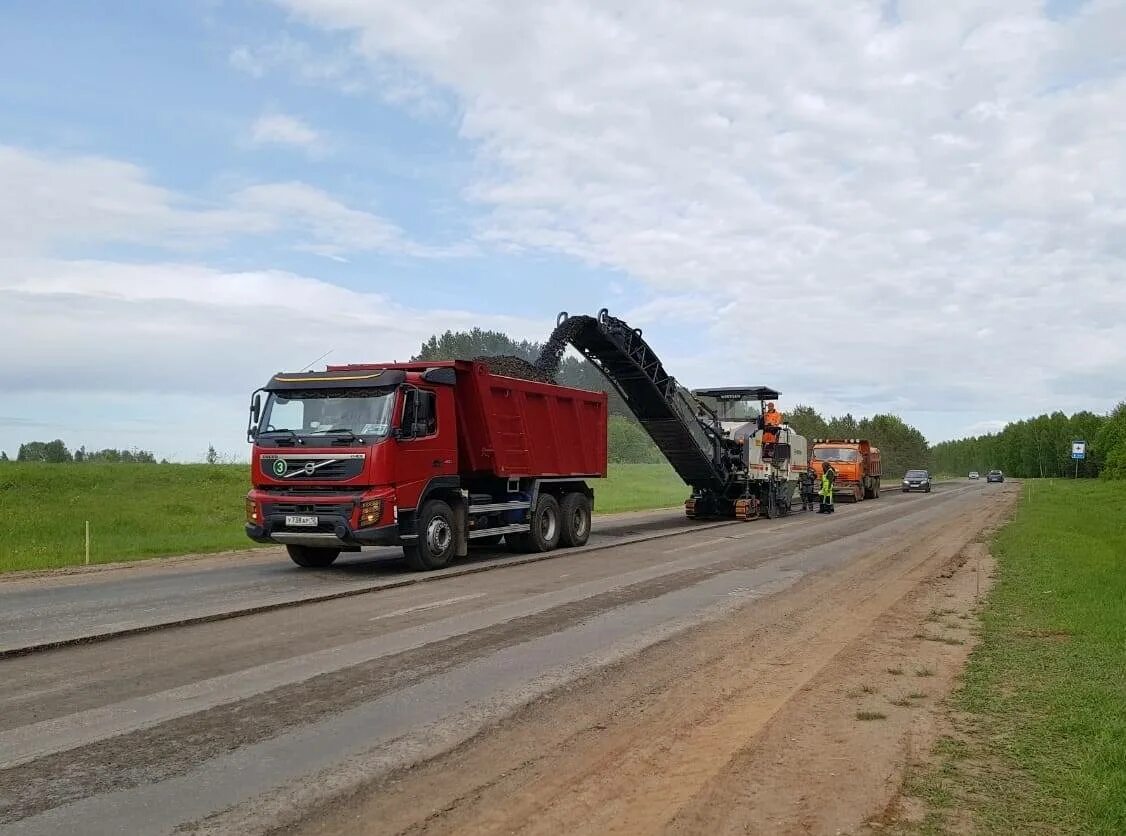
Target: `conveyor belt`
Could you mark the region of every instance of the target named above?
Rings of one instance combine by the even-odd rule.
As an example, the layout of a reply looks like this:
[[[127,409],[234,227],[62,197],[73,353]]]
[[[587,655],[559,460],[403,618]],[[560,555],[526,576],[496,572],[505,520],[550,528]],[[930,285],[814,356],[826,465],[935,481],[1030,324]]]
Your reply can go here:
[[[643,338],[641,331],[603,311],[597,317],[560,315],[558,324],[535,365],[549,376],[556,372],[567,344],[572,345],[599,369],[615,387],[638,420],[679,475],[690,487],[722,493],[732,477],[725,463],[717,425],[710,419],[697,417],[698,402],[666,372],[661,362]]]

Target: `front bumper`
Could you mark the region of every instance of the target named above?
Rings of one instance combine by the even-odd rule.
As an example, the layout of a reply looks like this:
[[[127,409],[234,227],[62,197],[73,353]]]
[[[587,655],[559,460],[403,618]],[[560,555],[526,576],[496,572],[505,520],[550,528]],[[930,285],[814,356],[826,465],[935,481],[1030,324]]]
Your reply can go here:
[[[247,536],[256,542],[331,548],[359,548],[365,546],[401,546],[398,524],[394,524],[355,529],[351,528],[342,516],[335,519],[320,517],[320,523],[316,530],[303,531],[298,529],[285,527],[283,518],[279,520],[267,518],[262,525],[247,523],[245,529]]]
[[[902,490],[905,492],[916,491],[920,491],[924,492],[930,489],[930,484],[926,483],[922,483],[924,484],[902,485]]]
[[[393,497],[366,496],[358,493],[337,497],[280,495],[269,492],[253,491],[247,496],[258,512],[252,518],[248,517],[245,527],[247,537],[256,542],[358,551],[362,546],[397,546],[401,544]],[[362,502],[382,498],[383,510],[379,519],[365,526],[361,525],[360,509]],[[315,525],[301,526],[287,524],[287,519],[296,516],[315,519]]]

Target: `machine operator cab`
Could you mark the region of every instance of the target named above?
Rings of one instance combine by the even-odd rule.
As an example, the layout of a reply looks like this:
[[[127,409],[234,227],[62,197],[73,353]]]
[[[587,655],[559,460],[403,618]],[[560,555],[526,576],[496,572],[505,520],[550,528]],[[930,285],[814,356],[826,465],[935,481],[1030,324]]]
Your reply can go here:
[[[770,408],[780,398],[780,393],[768,387],[728,387],[693,390],[694,397],[717,421],[728,437],[741,445],[743,462],[750,477],[766,478],[771,475],[795,478],[807,463],[807,448],[806,439],[786,425],[780,414]]]

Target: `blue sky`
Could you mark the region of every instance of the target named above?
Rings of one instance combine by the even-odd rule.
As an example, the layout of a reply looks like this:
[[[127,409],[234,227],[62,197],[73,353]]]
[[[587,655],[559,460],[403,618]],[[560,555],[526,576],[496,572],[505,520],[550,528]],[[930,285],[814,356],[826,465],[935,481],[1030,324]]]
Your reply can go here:
[[[13,2],[0,16],[0,351],[17,361],[0,374],[0,448],[12,453],[26,439],[60,435],[73,446],[141,445],[178,460],[199,458],[210,444],[241,458],[246,394],[271,373],[331,351],[330,361],[402,359],[432,332],[480,324],[530,339],[546,336],[557,312],[609,308],[642,326],[670,369],[689,385],[765,383],[829,413],[895,410],[939,441],[1044,410],[1109,409],[1126,370],[1121,310],[1126,156],[1120,139],[1126,112],[1126,13],[1113,2],[918,3],[776,4],[731,2],[567,3],[436,2],[428,7],[381,0],[183,0],[161,3]]]

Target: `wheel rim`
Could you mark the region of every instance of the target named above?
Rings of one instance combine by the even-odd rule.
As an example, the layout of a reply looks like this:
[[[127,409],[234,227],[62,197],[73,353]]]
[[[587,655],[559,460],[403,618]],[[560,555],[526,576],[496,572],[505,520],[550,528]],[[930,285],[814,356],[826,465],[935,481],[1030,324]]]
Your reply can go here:
[[[555,510],[547,507],[541,515],[539,525],[540,536],[544,541],[549,542],[554,539],[558,527],[558,523]]]
[[[573,522],[573,530],[576,537],[579,538],[586,536],[587,530],[587,517],[585,511],[581,508],[575,510]]]
[[[435,517],[428,523],[426,534],[427,547],[432,554],[440,554],[448,548],[452,540],[452,529],[446,520],[441,517]]]

